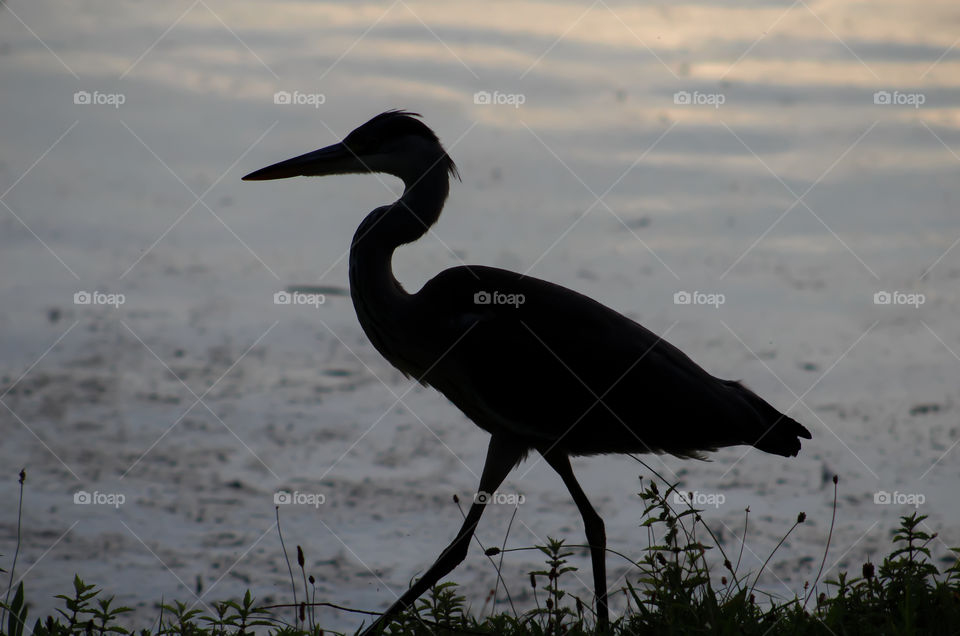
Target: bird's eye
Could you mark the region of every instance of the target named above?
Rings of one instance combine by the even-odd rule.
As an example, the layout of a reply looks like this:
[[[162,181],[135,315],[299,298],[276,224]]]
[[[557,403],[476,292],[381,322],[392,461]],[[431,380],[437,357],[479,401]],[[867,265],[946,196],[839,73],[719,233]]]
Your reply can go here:
[[[370,152],[379,148],[380,144],[380,140],[378,137],[366,136],[359,137],[345,140],[348,146],[356,152],[361,153]]]

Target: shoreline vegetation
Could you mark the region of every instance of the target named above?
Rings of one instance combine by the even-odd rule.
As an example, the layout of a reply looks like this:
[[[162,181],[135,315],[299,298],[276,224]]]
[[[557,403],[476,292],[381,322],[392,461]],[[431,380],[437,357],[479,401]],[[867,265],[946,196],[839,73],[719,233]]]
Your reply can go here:
[[[836,515],[838,479],[835,475],[833,516],[817,577],[804,585],[804,596],[786,600],[756,587],[765,568],[795,528],[807,520],[801,512],[757,572],[740,572],[743,542],[737,555],[727,554],[693,505],[678,510],[675,485],[662,492],[655,481],[641,479],[641,493],[648,543],[638,560],[608,549],[608,558],[626,559],[637,569],[616,592],[627,600],[627,610],[612,622],[608,634],[960,634],[960,559],[942,569],[931,563],[930,543],[938,536],[920,529],[927,515],[900,516],[900,525],[892,534],[892,547],[881,563],[864,562],[859,572],[823,577]],[[257,633],[279,636],[315,636],[342,632],[326,630],[316,616],[319,607],[356,614],[358,623],[368,624],[378,613],[317,600],[314,576],[306,571],[303,548],[296,546],[296,569],[282,546],[290,575],[292,603],[260,606],[249,589],[242,600],[213,602],[201,609],[184,602],[161,600],[157,618],[148,626],[133,626],[124,620],[130,608],[117,606],[105,590],[74,575],[72,593],[57,595],[63,605],[55,615],[33,618],[23,580],[15,583],[16,562],[19,555],[20,518],[26,474],[19,472],[18,540],[9,570],[0,568],[9,580],[0,611],[0,634],[11,636],[45,636],[135,634],[142,636],[166,635],[241,636]],[[550,538],[546,545],[508,549],[488,547],[484,554],[498,571],[498,585],[481,601],[460,596],[455,581],[438,584],[409,610],[397,617],[383,633],[398,635],[441,634],[566,635],[597,634],[590,600],[580,598],[563,589],[575,569],[566,562],[573,550],[588,547]],[[521,611],[514,606],[499,573],[508,553],[533,549],[542,553],[545,567],[528,573],[535,606]],[[489,612],[500,592],[506,595],[511,611],[495,614]],[[749,507],[744,516],[744,537],[749,523]],[[723,570],[717,586],[716,567]],[[950,548],[956,558],[960,549]]]

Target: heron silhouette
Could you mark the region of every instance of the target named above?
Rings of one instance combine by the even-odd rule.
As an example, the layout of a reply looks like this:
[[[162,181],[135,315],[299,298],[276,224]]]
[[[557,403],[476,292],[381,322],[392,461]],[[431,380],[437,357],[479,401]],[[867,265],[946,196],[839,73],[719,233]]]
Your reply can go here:
[[[247,181],[358,173],[386,173],[402,179],[405,187],[399,200],[368,213],[353,237],[349,257],[350,292],[360,324],[375,348],[401,372],[440,391],[491,437],[477,493],[494,493],[511,470],[534,449],[559,474],[580,512],[591,554],[598,631],[608,627],[604,524],[573,474],[569,457],[613,453],[668,453],[680,457],[703,458],[703,452],[735,445],[751,445],[763,451],[787,457],[797,455],[809,431],[738,382],[715,378],[669,342],[614,310],[565,287],[506,270],[482,266],[462,266],[444,270],[413,294],[406,292],[393,274],[391,263],[395,248],[421,238],[438,219],[449,192],[449,177],[460,175],[434,132],[409,111],[393,110],[375,116],[336,144],[263,168],[242,178]],[[429,568],[364,633],[376,633],[464,560],[472,537],[486,505],[484,496],[475,498],[456,537]]]

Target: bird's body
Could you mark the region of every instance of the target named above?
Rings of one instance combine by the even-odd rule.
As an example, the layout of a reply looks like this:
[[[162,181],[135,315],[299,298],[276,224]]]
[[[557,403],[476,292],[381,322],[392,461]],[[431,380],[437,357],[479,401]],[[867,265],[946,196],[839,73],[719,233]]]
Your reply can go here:
[[[740,383],[714,378],[673,345],[628,318],[577,292],[545,281],[496,268],[467,265],[443,271],[405,301],[410,308],[390,316],[389,326],[380,324],[359,312],[362,325],[379,351],[400,370],[442,392],[474,422],[489,433],[509,435],[528,450],[550,445],[571,455],[661,452],[687,457],[726,446],[755,443],[776,423],[771,435],[794,424]],[[796,454],[800,444],[795,435],[789,440],[776,435],[763,445],[773,452],[787,456]],[[409,359],[389,347],[401,333],[409,347],[425,353],[420,359]],[[505,303],[476,304],[479,294],[498,295]],[[683,422],[683,427],[663,426],[670,421]]]
[[[399,201],[372,211],[359,226],[350,248],[350,290],[361,326],[377,350],[402,372],[440,391],[492,437],[478,491],[494,492],[508,472],[532,450],[537,450],[560,475],[582,513],[592,553],[599,629],[607,624],[603,523],[576,482],[569,464],[569,456],[614,453],[666,452],[683,457],[700,457],[703,452],[744,443],[778,455],[795,456],[800,449],[799,437],[810,439],[809,431],[737,382],[715,378],[671,344],[620,313],[565,287],[505,270],[480,266],[462,266],[442,271],[415,294],[407,293],[393,275],[391,261],[395,248],[421,237],[438,218],[449,191],[449,176],[458,172],[433,132],[409,113],[389,110],[354,131],[342,143],[270,166],[245,177],[252,180],[359,172],[386,172],[402,178],[406,187]],[[457,537],[434,564],[368,631],[378,629],[462,561],[484,505],[474,502]]]

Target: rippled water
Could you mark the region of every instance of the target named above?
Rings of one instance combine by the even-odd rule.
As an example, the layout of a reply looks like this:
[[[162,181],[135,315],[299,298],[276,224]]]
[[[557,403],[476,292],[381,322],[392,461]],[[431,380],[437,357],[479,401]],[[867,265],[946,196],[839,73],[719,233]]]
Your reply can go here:
[[[651,464],[692,490],[726,495],[709,517],[736,548],[745,505],[759,517],[747,545],[763,558],[800,509],[810,518],[767,578],[768,588],[787,595],[801,591],[824,544],[832,497],[828,476],[839,473],[841,502],[831,555],[848,567],[886,547],[888,531],[909,506],[873,504],[876,491],[922,494],[930,526],[943,532],[934,555],[957,543],[956,478],[958,335],[958,90],[957,9],[952,3],[700,3],[677,6],[624,3],[230,3],[205,0],[193,3],[7,2],[0,12],[2,145],[0,149],[0,349],[4,390],[0,548],[8,568],[15,535],[16,470],[28,467],[24,546],[18,570],[42,612],[77,570],[149,617],[160,596],[190,599],[200,577],[205,601],[243,592],[289,601],[271,497],[279,488],[326,494],[323,506],[283,508],[287,541],[304,545],[323,599],[368,608],[383,607],[452,535],[460,521],[449,495],[471,496],[486,438],[438,394],[413,387],[381,360],[360,331],[348,299],[345,251],[361,216],[400,192],[393,178],[363,176],[250,184],[238,179],[253,169],[330,143],[378,112],[398,106],[421,112],[461,167],[446,212],[431,234],[397,254],[397,276],[412,290],[443,268],[467,261],[517,269],[585,292],[664,334],[716,375],[740,378],[815,432],[796,461],[727,449],[708,464],[652,457]],[[607,521],[611,547],[630,552],[643,546],[636,476],[645,470],[627,458],[593,458],[575,465]],[[579,543],[581,524],[555,476],[531,459],[504,487],[526,495],[509,542],[527,546],[559,534]],[[291,284],[332,286],[320,308],[273,305],[273,293]],[[493,570],[476,551],[455,577],[476,600],[493,584]],[[501,542],[512,510],[491,509],[479,532],[486,545]],[[120,509],[72,504],[79,490],[126,495]],[[79,291],[124,294],[121,307],[73,304]],[[722,306],[674,304],[677,292],[723,294]],[[922,294],[923,304],[875,304],[876,292]],[[518,582],[535,561],[519,556],[506,564]],[[582,559],[578,593],[589,598],[589,564]],[[327,613],[327,625],[350,628],[355,618]],[[627,570],[611,561],[611,583]],[[274,103],[283,91],[299,104]]]

